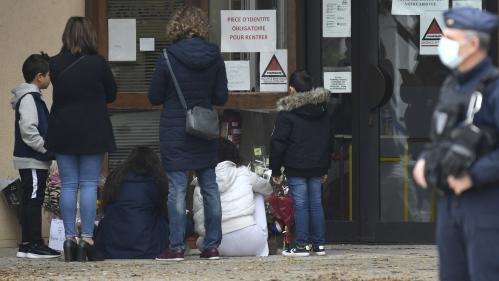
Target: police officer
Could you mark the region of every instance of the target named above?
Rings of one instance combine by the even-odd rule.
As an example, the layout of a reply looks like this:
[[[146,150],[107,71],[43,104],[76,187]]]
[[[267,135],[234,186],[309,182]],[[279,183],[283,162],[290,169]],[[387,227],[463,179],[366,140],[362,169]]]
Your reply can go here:
[[[486,153],[479,155],[460,173],[446,174],[441,185],[442,195],[439,200],[436,228],[436,238],[439,252],[440,270],[439,274],[441,280],[457,281],[462,280],[499,280],[499,146],[496,145]],[[443,36],[439,44],[439,56],[443,64],[453,70],[441,89],[440,100],[436,111],[476,91],[481,91],[483,99],[480,110],[473,116],[472,124],[478,128],[488,127],[497,133],[499,129],[499,81],[497,71],[487,53],[490,40],[490,34],[496,27],[499,21],[497,16],[478,9],[462,7],[449,10],[444,13],[446,27],[443,31]],[[426,188],[429,182],[428,171],[429,162],[439,158],[441,166],[465,163],[457,156],[441,161],[442,157],[423,152],[413,171],[414,178],[419,185]],[[434,118],[436,134],[444,134],[442,129],[449,120],[456,119],[439,112],[439,118]],[[467,102],[454,108],[469,108]],[[462,119],[466,112],[462,112],[454,115]],[[435,145],[439,138],[431,138]],[[484,82],[486,77],[491,78]]]

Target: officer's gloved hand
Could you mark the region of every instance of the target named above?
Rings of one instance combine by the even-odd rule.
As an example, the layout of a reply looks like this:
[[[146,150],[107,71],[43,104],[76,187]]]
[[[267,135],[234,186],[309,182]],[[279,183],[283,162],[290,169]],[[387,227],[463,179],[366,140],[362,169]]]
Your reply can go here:
[[[443,174],[447,176],[452,175],[458,177],[466,170],[470,167],[475,160],[476,156],[474,152],[467,147],[460,144],[453,144],[444,156],[440,162],[442,167]]]
[[[451,144],[447,142],[438,142],[430,145],[426,147],[424,154],[425,164],[425,177],[428,187],[443,190],[448,190],[447,177],[443,173],[442,168],[441,161],[450,149]]]

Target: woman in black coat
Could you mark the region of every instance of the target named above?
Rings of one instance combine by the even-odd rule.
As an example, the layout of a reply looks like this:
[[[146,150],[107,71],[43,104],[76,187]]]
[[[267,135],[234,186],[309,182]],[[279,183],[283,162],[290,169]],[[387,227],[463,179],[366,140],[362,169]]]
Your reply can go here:
[[[103,157],[105,153],[113,151],[115,146],[111,123],[109,118],[106,104],[115,100],[117,90],[115,80],[105,59],[97,54],[96,33],[88,19],[81,17],[73,17],[68,20],[62,37],[63,45],[60,53],[50,59],[50,69],[53,86],[53,103],[49,117],[47,148],[55,153],[59,168],[61,179],[61,196],[60,201],[62,217],[64,223],[66,240],[64,244],[65,260],[70,261],[77,259],[81,261],[98,259],[93,244],[93,232],[96,210],[97,185],[99,181]],[[81,239],[77,246],[76,215],[78,186],[80,190]]]
[[[221,240],[221,211],[220,198],[214,169],[218,161],[218,140],[206,140],[192,136],[186,134],[185,115],[173,83],[172,75],[168,70],[165,57],[161,55],[157,63],[149,93],[149,99],[152,104],[162,104],[164,109],[161,116],[160,125],[160,144],[162,161],[169,180],[169,196],[168,200],[170,228],[170,248],[157,258],[161,260],[181,260],[184,256],[185,204],[187,181],[187,171],[194,170],[200,182],[205,204],[205,210],[211,210],[206,215],[207,234],[204,245],[203,258],[217,259],[218,255],[217,248]],[[208,22],[206,14],[200,9],[192,7],[185,7],[175,13],[167,26],[167,34],[170,38],[175,43],[166,50],[174,72],[189,108],[196,106],[210,108],[214,105],[224,105],[228,97],[227,80],[224,62],[218,47],[205,41],[208,35]]]
[[[168,247],[168,226],[166,201],[168,190],[168,183],[160,161],[155,152],[146,147],[137,147],[131,153],[126,161],[112,172],[107,178],[103,193],[104,217],[101,221],[97,230],[95,240],[97,248],[106,258],[121,259],[142,259],[153,258]]]

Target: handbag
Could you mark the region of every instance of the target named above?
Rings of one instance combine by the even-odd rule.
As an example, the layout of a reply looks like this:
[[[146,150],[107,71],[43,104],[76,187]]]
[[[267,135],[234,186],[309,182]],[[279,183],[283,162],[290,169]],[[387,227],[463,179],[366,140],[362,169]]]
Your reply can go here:
[[[178,97],[186,115],[186,133],[193,136],[207,140],[211,140],[215,139],[219,137],[219,126],[218,113],[214,110],[198,106],[194,106],[192,109],[188,109],[184,96],[179,86],[178,82],[174,73],[169,59],[167,54],[166,49],[163,49],[163,53],[167,63],[168,68],[170,72]]]

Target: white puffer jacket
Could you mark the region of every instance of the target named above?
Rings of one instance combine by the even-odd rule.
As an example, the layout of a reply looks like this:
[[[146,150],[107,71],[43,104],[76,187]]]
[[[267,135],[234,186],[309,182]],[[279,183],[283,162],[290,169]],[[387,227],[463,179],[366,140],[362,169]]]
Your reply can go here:
[[[254,197],[254,191],[266,195],[271,195],[272,188],[267,180],[260,177],[245,166],[238,167],[232,162],[226,161],[219,163],[216,167],[216,177],[221,197],[222,215],[222,234],[228,233],[256,224],[254,217],[255,208]],[[195,188],[193,198],[193,207],[195,230],[200,236],[205,236],[203,200],[199,184],[194,180]]]

